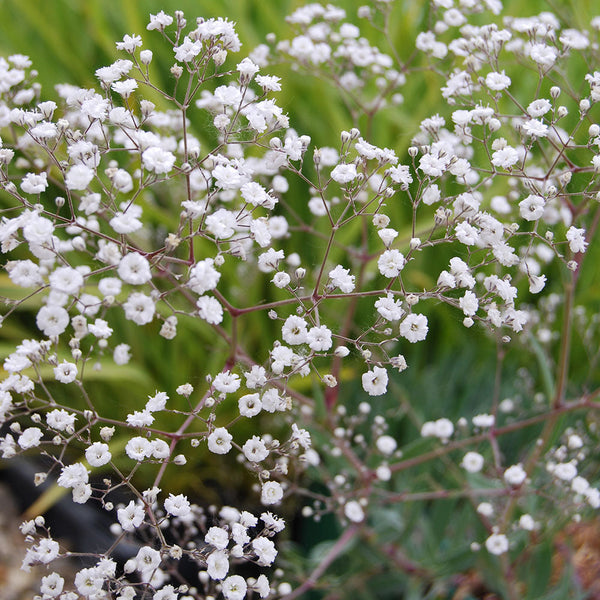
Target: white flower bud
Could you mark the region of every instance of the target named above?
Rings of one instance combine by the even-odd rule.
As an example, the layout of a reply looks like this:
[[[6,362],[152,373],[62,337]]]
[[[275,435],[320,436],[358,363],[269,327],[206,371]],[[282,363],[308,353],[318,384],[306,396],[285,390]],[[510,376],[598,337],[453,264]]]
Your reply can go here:
[[[151,63],[153,56],[153,54],[151,50],[146,49],[141,51],[139,56],[140,58],[140,62],[145,65],[149,65]]]

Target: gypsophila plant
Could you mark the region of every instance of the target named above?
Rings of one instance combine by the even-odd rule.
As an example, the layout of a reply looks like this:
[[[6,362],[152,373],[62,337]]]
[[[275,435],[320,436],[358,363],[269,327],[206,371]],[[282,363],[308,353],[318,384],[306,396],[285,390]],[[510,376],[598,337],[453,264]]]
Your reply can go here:
[[[16,54],[0,61],[0,183],[3,189],[0,240],[4,261],[2,332],[25,335],[5,354],[0,388],[1,454],[6,461],[25,454],[37,464],[36,485],[52,482],[79,504],[95,504],[112,516],[111,545],[89,553],[69,551],[40,514],[21,524],[28,546],[22,569],[45,566],[37,598],[71,600],[298,598],[310,590],[336,587],[342,597],[448,597],[468,573],[478,586],[507,598],[541,598],[554,587],[580,593],[582,576],[577,564],[550,577],[549,563],[569,555],[554,544],[569,522],[589,523],[600,504],[597,451],[598,363],[598,295],[589,284],[600,212],[599,16],[579,30],[550,12],[520,18],[503,15],[501,0],[433,0],[406,56],[395,47],[393,2],[379,0],[351,15],[333,5],[305,4],[288,17],[288,35],[271,36],[244,58],[234,22],[158,12],[150,17],[145,36],[133,33],[115,44],[123,57],[96,71],[96,88],[57,85],[58,102],[44,99],[28,57]],[[116,406],[106,403],[103,374],[141,362],[145,345],[188,349],[198,342],[207,357],[181,367],[189,376],[149,395],[131,393]],[[339,98],[349,128],[317,133],[327,146],[295,128],[292,105],[277,103],[287,75],[325,81]],[[186,477],[203,477],[194,467],[182,478],[168,475],[201,462],[211,464],[210,478],[237,468],[246,491],[238,505],[204,505],[185,484]],[[450,377],[430,363],[435,399],[431,402],[410,368],[422,363],[426,344],[450,349],[450,374],[466,355],[460,399],[448,393]],[[409,145],[396,144],[387,130],[425,76],[435,86],[435,113],[402,126],[411,129]],[[334,534],[306,560],[284,544],[289,517],[305,528],[325,522]],[[162,43],[172,50],[169,85],[165,90],[152,79],[153,50]],[[60,556],[81,560],[72,581],[52,566]],[[472,343],[495,358],[477,380]],[[384,572],[390,576],[391,593],[368,583]],[[528,571],[528,560],[548,567],[545,577]],[[453,551],[438,540],[453,538]]]

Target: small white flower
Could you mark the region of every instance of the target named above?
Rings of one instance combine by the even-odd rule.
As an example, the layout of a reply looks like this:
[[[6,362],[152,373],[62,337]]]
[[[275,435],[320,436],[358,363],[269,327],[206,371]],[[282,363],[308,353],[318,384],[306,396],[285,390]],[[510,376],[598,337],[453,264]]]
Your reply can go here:
[[[265,505],[269,505],[278,504],[283,497],[283,489],[281,485],[277,482],[273,481],[268,481],[263,484],[261,494],[261,502]]]
[[[393,278],[398,276],[400,272],[404,267],[406,262],[404,256],[396,249],[391,249],[383,252],[378,261],[378,267],[380,272],[384,277]]]
[[[21,448],[26,449],[39,446],[41,440],[43,436],[43,432],[39,428],[35,427],[29,427],[22,432],[18,439],[18,443]]]
[[[182,494],[177,495],[169,494],[169,497],[164,502],[164,507],[168,514],[177,517],[185,517],[191,513],[191,506],[186,496]]]
[[[138,505],[132,499],[126,507],[117,510],[117,517],[121,526],[124,531],[132,531],[140,526],[144,518],[145,512],[142,506]]]
[[[88,447],[85,453],[87,462],[93,467],[99,467],[109,463],[112,457],[107,444],[100,442],[95,442]]]
[[[567,230],[566,238],[569,243],[570,250],[574,253],[586,252],[585,251],[589,243],[585,241],[585,229],[572,226]]]
[[[344,513],[347,518],[354,523],[358,523],[363,521],[365,517],[363,508],[359,502],[354,500],[351,500],[344,505]]]
[[[499,555],[503,554],[507,552],[509,548],[508,538],[504,534],[500,534],[494,533],[487,538],[485,544],[486,548],[488,552],[495,555]]]
[[[381,367],[375,366],[373,369],[368,371],[362,375],[362,384],[364,391],[368,393],[371,396],[377,396],[385,394],[387,390],[388,378],[386,369]]]
[[[208,447],[210,451],[216,454],[227,454],[231,449],[233,436],[223,427],[215,429],[208,437]]]
[[[481,471],[484,464],[484,459],[482,455],[476,452],[471,451],[466,453],[461,462],[461,466],[467,471],[471,473],[475,473]]]
[[[77,377],[77,369],[76,364],[64,361],[54,368],[54,373],[56,380],[62,383],[70,383],[74,381]]]
[[[259,462],[267,458],[269,451],[261,438],[257,436],[254,436],[245,442],[242,448],[243,453],[247,459],[252,462]]]
[[[246,596],[247,584],[244,578],[238,575],[232,575],[224,580],[222,584],[222,594],[226,600],[243,600]]]
[[[527,477],[527,475],[521,464],[516,464],[506,469],[504,473],[504,478],[507,483],[512,486],[517,487],[523,484]]]
[[[145,437],[137,436],[128,441],[125,448],[125,452],[130,459],[138,461],[141,461],[151,455],[152,449],[151,443]]]
[[[314,352],[320,352],[328,350],[332,347],[332,332],[324,325],[316,327],[312,327],[308,332],[306,336],[306,341]]]
[[[229,536],[228,532],[224,529],[219,527],[214,526],[209,528],[209,529],[205,536],[205,542],[213,546],[218,550],[224,550],[227,546],[229,542]]]
[[[210,577],[215,580],[220,580],[226,577],[229,567],[229,563],[227,553],[223,550],[216,550],[209,555],[207,559],[207,571]]]
[[[392,454],[397,448],[397,443],[395,439],[389,435],[382,435],[377,438],[376,442],[376,446],[379,451],[388,456]]]
[[[131,252],[121,258],[117,271],[120,278],[125,282],[134,285],[141,285],[148,282],[152,278],[149,261],[139,253],[135,252]]]
[[[427,316],[420,314],[412,313],[407,315],[400,325],[400,334],[413,344],[426,338],[428,331],[428,325]]]
[[[356,179],[357,175],[356,165],[353,162],[349,164],[342,164],[338,165],[332,170],[331,175],[332,179],[338,183],[343,185],[349,183],[355,179]]]
[[[65,185],[70,190],[85,190],[94,177],[94,171],[85,165],[79,164],[70,168],[65,178]]]

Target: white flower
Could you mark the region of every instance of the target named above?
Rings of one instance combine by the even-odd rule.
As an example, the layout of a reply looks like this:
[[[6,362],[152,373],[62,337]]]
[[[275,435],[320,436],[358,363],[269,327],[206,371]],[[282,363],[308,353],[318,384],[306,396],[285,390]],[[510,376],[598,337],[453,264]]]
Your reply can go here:
[[[265,459],[269,454],[269,452],[261,438],[257,436],[254,436],[245,442],[242,448],[243,453],[248,460],[252,462],[259,462]]]
[[[291,280],[291,278],[287,273],[283,272],[277,272],[271,281],[274,283],[276,287],[282,289],[288,286]]]
[[[571,226],[566,234],[566,238],[569,243],[570,250],[574,253],[585,252],[588,244],[585,240],[585,229]]]
[[[210,324],[220,324],[223,320],[223,310],[221,305],[217,299],[210,296],[202,296],[197,300],[196,304],[199,316]]]
[[[552,66],[556,60],[558,55],[557,50],[542,43],[531,44],[530,51],[530,55],[533,60],[540,65],[545,66]]]
[[[149,30],[153,30],[156,29],[162,31],[164,30],[164,28],[172,24],[173,20],[172,16],[165,14],[162,10],[155,15],[150,14],[150,23],[145,27]]]
[[[64,579],[58,573],[54,572],[44,577],[43,576],[41,580],[40,591],[45,596],[52,598],[58,597],[61,593],[63,589],[64,583]]]
[[[381,367],[375,366],[373,369],[368,371],[362,375],[362,384],[364,391],[368,393],[371,396],[377,396],[385,394],[387,390],[388,378],[386,369]]]
[[[72,295],[76,295],[85,282],[80,272],[73,268],[64,266],[66,267],[57,267],[49,276],[49,282],[52,289],[67,294]]]
[[[29,427],[22,432],[18,439],[18,443],[21,448],[26,449],[39,446],[41,440],[43,436],[43,432],[39,428],[35,427]]]
[[[353,162],[349,164],[342,164],[338,165],[332,170],[331,174],[331,178],[335,181],[340,184],[346,184],[356,179],[357,175],[357,171],[356,166]]]
[[[277,551],[275,548],[275,544],[269,539],[263,536],[255,538],[252,542],[252,547],[257,556],[257,564],[261,566],[270,566],[274,561],[277,555]]]
[[[131,294],[123,305],[125,312],[125,317],[139,325],[143,325],[152,322],[155,312],[155,305],[153,300],[148,296],[142,293],[136,292]]]
[[[375,303],[375,307],[380,315],[385,319],[389,321],[396,321],[402,318],[405,312],[402,308],[401,304],[401,300],[393,300],[393,295],[390,291],[386,297],[378,299]]]
[[[428,331],[428,322],[425,315],[412,313],[407,315],[400,325],[400,334],[410,342],[413,343],[424,340],[426,338]]]
[[[77,374],[77,369],[76,364],[64,361],[53,369],[56,380],[62,383],[70,383],[76,380]]]
[[[229,569],[229,563],[227,553],[223,550],[217,550],[210,554],[207,559],[207,572],[212,579],[219,580],[223,579],[226,576]]]
[[[154,396],[149,396],[146,405],[145,409],[151,412],[160,411],[166,409],[166,403],[169,399],[168,395],[164,392],[156,392]]]
[[[125,448],[125,452],[130,459],[138,461],[141,461],[150,456],[152,451],[151,443],[145,437],[137,436],[128,441]]]
[[[238,575],[233,575],[224,580],[222,584],[222,594],[226,600],[242,600],[246,597],[247,585],[245,579]]]
[[[554,468],[552,472],[554,476],[564,481],[572,481],[577,475],[577,465],[572,461],[567,463],[558,463]]]
[[[404,256],[397,249],[385,250],[378,260],[378,267],[381,274],[386,277],[392,278],[397,277],[405,265],[406,262]]]
[[[49,243],[52,239],[54,231],[54,225],[50,220],[40,216],[35,213],[28,213],[23,230],[23,236],[30,244],[41,245]]]
[[[187,36],[185,36],[182,45],[174,47],[175,59],[180,62],[190,62],[201,52],[202,48],[202,44],[200,40],[193,41]]]
[[[37,194],[42,193],[46,189],[48,185],[47,180],[47,174],[45,173],[36,174],[32,173],[27,173],[21,182],[21,188],[25,193],[32,194]]]
[[[247,394],[243,396],[238,400],[238,404],[240,415],[250,418],[257,415],[262,409],[262,404],[258,393],[253,393],[251,394]]]
[[[437,202],[441,199],[441,194],[439,188],[436,184],[431,184],[423,190],[421,198],[422,202],[427,205],[431,205]]]
[[[246,57],[238,64],[236,68],[241,75],[246,77],[250,79],[259,71],[259,68],[250,58]]]
[[[397,443],[395,439],[389,435],[382,435],[377,438],[376,442],[376,446],[378,450],[384,454],[389,456],[395,451],[397,447]]]
[[[261,502],[265,505],[271,505],[279,503],[283,497],[283,489],[281,485],[277,482],[273,481],[267,481],[262,485],[261,498]]]
[[[484,459],[482,455],[476,452],[471,451],[466,453],[462,460],[460,464],[465,470],[471,473],[475,473],[480,471],[484,464]]]
[[[168,514],[177,517],[185,517],[191,513],[191,506],[186,496],[182,494],[177,495],[169,494],[169,497],[164,502],[164,507]]]
[[[324,325],[317,327],[313,327],[307,332],[306,340],[312,350],[316,352],[329,350],[332,345],[332,335],[330,330]]]
[[[524,530],[528,531],[532,531],[536,528],[537,524],[534,520],[532,516],[528,514],[522,514],[519,520],[519,527]]]
[[[506,469],[504,473],[504,478],[507,483],[512,486],[517,487],[521,485],[526,479],[527,475],[521,464],[516,464]]]
[[[131,252],[121,258],[117,271],[122,281],[134,285],[141,285],[148,282],[152,278],[149,261],[139,253],[135,252]]]
[[[230,393],[234,392],[238,390],[241,384],[239,376],[229,371],[225,371],[220,373],[216,375],[213,381],[213,385],[216,390],[223,393]]]
[[[276,269],[277,269],[279,261],[284,259],[285,256],[283,250],[276,250],[270,247],[267,251],[259,255],[258,260],[258,267],[261,272],[268,273]]]
[[[548,126],[540,121],[535,119],[531,119],[522,123],[522,129],[526,134],[535,138],[546,137],[548,133]]]
[[[7,262],[5,267],[8,272],[9,277],[14,284],[21,287],[35,287],[43,284],[43,282],[39,266],[29,259]]]
[[[95,568],[82,568],[75,576],[74,583],[79,593],[82,596],[86,598],[91,598],[100,594],[104,583],[104,579]]]
[[[46,414],[46,421],[49,427],[56,430],[61,431],[65,431],[68,427],[73,427],[75,420],[75,415],[69,413],[63,409],[55,409]]]
[[[479,306],[479,302],[477,296],[471,291],[467,290],[464,295],[464,296],[459,299],[459,305],[466,317],[467,316],[474,316],[477,311]]]
[[[175,155],[168,151],[156,146],[152,146],[144,151],[142,154],[142,161],[144,168],[157,174],[165,174],[170,172],[174,165],[176,159]]]
[[[338,265],[329,272],[329,277],[334,287],[339,287],[343,293],[349,293],[353,291],[355,287],[355,276],[349,274],[349,269],[345,269],[340,265]]]
[[[82,463],[76,463],[62,467],[61,474],[57,479],[57,483],[60,487],[71,488],[75,488],[76,486],[88,484],[89,476],[89,472]]]
[[[115,347],[113,354],[113,359],[117,365],[123,365],[128,363],[131,357],[130,352],[130,346],[127,344],[120,344]]]
[[[141,525],[144,518],[145,512],[143,506],[136,504],[132,499],[126,507],[117,509],[117,517],[120,524],[124,531],[132,531]]]
[[[509,545],[507,537],[503,534],[494,533],[486,539],[485,546],[489,553],[496,555],[500,555],[505,553],[509,550]]]
[[[511,79],[503,72],[492,72],[487,75],[485,81],[487,87],[491,90],[496,91],[500,91],[508,88],[511,83]]]
[[[82,164],[78,164],[70,168],[65,178],[65,185],[70,190],[85,190],[94,177],[94,171],[90,168]]]
[[[155,439],[151,441],[151,456],[159,460],[163,460],[169,457],[171,453],[169,446],[164,440],[159,439]]]
[[[226,428],[222,427],[213,430],[213,431],[208,437],[208,447],[210,451],[216,454],[226,454],[231,450],[232,446],[231,442],[233,438]]]
[[[361,505],[358,501],[352,500],[344,504],[344,513],[347,518],[351,521],[357,523],[361,522],[365,519],[364,511]]]
[[[135,411],[132,413],[127,415],[127,423],[130,427],[134,427],[138,428],[151,426],[154,421],[154,418],[150,412],[146,410],[141,411]]]
[[[492,164],[497,167],[500,167],[505,169],[509,169],[515,165],[519,160],[519,155],[518,151],[513,148],[509,146],[507,146],[492,153]]]
[[[527,108],[527,113],[533,118],[537,118],[542,116],[550,110],[552,106],[550,102],[547,99],[542,98],[532,101]]]
[[[113,330],[109,327],[107,322],[103,319],[97,318],[94,323],[91,323],[87,326],[90,333],[99,339],[107,339],[112,334]]]
[[[60,548],[58,542],[49,538],[42,538],[39,543],[34,548],[36,559],[43,564],[48,564],[54,560],[58,556]]]
[[[485,413],[476,415],[472,418],[473,425],[480,428],[487,428],[492,427],[495,423],[495,416],[491,414],[483,414]]]
[[[60,306],[52,305],[48,305],[42,307],[37,314],[36,319],[37,327],[48,337],[57,336],[64,332],[69,322],[69,316],[67,311]]]
[[[224,550],[227,546],[229,542],[229,536],[228,532],[224,529],[220,527],[213,526],[209,528],[209,529],[204,538],[205,542],[213,546],[218,550]]]
[[[292,315],[287,318],[282,327],[282,337],[285,342],[292,345],[296,345],[306,343],[308,331],[306,321],[301,317],[296,315]]]
[[[137,569],[141,572],[143,576],[150,575],[158,568],[161,562],[161,556],[160,551],[157,550],[148,546],[143,546],[138,552],[135,558]]]

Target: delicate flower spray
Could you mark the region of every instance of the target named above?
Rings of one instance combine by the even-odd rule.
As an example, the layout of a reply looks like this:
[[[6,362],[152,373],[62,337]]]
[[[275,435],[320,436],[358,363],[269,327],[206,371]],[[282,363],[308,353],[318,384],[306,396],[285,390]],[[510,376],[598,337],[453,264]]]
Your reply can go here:
[[[67,582],[51,565],[66,554],[40,516],[21,525],[30,545],[22,566],[46,565],[39,598],[180,599],[298,597],[315,585],[351,540],[378,534],[377,519],[415,501],[468,499],[477,526],[465,534],[474,551],[490,554],[503,578],[507,597],[517,598],[521,589],[507,556],[546,525],[528,513],[553,499],[577,520],[600,505],[593,468],[594,428],[585,426],[597,411],[598,387],[574,390],[568,385],[569,347],[576,315],[592,344],[594,329],[574,307],[575,290],[598,223],[600,73],[590,70],[566,78],[573,62],[593,64],[598,57],[598,18],[584,31],[566,28],[549,12],[526,18],[502,17],[500,0],[432,1],[430,30],[417,34],[412,64],[369,43],[355,22],[387,31],[394,3],[381,1],[360,8],[357,20],[338,7],[307,3],[287,18],[298,33],[289,39],[270,39],[242,59],[234,24],[225,19],[190,19],[181,12],[150,15],[147,38],[128,34],[116,45],[124,57],[96,71],[96,89],[57,85],[60,102],[43,101],[28,58],[17,54],[0,61],[0,185],[3,191],[0,242],[11,295],[4,303],[2,323],[7,328],[22,310],[32,315],[36,331],[5,355],[0,393],[0,452],[4,459],[36,450],[52,458],[51,472],[77,503],[98,502],[114,516],[114,543]],[[413,425],[411,445],[395,435],[394,419],[377,408],[410,366],[412,349],[437,333],[432,308],[443,304],[467,328],[487,330],[504,357],[515,338],[524,337],[554,363],[556,377],[547,376],[547,394],[530,401],[498,398],[498,386],[484,413],[449,419],[444,406]],[[140,327],[138,336],[162,336],[176,346],[180,332],[199,325],[214,338],[219,367],[194,384],[182,381],[145,399],[133,397],[122,420],[100,410],[93,371],[108,357],[120,368],[137,359],[128,326]],[[358,127],[333,134],[329,145],[320,147],[296,129],[276,99],[286,81],[269,73],[269,65],[282,62],[335,83]],[[180,469],[199,451],[217,464],[235,455],[255,479],[248,506],[200,507],[181,490],[164,488],[165,472]],[[333,512],[345,528],[314,572],[301,578],[276,568],[277,536],[286,526],[278,512],[301,501],[303,517],[318,520]],[[402,103],[401,87],[423,74],[423,65],[442,74],[439,112],[421,120],[408,147],[381,148],[370,132],[379,112]],[[151,75],[152,46],[162,39],[173,51],[168,90],[156,86]],[[271,320],[265,352],[255,354],[243,328],[257,313]],[[534,443],[509,460],[500,449],[504,436],[542,426]],[[411,476],[415,467],[443,462],[461,486]],[[397,572],[420,573],[384,535],[381,547]],[[512,91],[522,68],[539,81],[525,98]],[[127,539],[139,545],[124,565],[117,565],[112,551]],[[264,287],[269,299],[250,303],[241,279]],[[175,574],[182,559],[195,565],[195,579],[181,583]],[[423,274],[424,256],[445,256],[444,266]],[[135,474],[153,468],[153,485],[139,490]],[[294,185],[308,188],[303,207],[290,205]],[[546,285],[562,277],[566,293],[545,295]],[[254,434],[242,436],[237,423],[255,418]],[[407,206],[408,221],[396,223],[394,205]],[[242,576],[241,564],[254,563],[255,576]],[[326,492],[304,487],[319,476]],[[570,414],[582,417],[566,428],[560,419]],[[209,132],[193,129],[200,114]],[[563,325],[553,327],[559,306]],[[128,496],[114,505],[111,493]],[[559,330],[560,348],[550,345]]]

